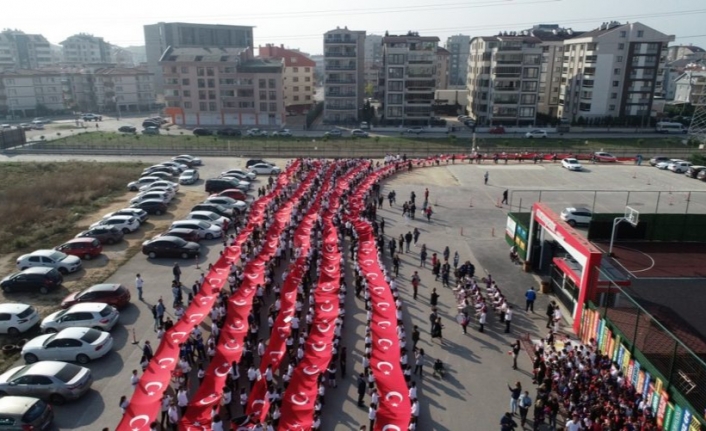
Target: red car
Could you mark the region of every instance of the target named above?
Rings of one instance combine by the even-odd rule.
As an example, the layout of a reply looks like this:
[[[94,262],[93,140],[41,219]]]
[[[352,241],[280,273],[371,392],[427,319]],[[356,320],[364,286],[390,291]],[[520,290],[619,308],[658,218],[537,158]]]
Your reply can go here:
[[[55,249],[70,255],[76,256],[86,260],[90,260],[95,257],[99,256],[102,252],[102,245],[98,239],[89,237],[84,237],[82,238],[75,238],[59,246],[55,247]]]
[[[505,134],[505,130],[503,126],[495,126],[497,127],[492,127],[489,131],[490,134]]]
[[[595,152],[593,155],[594,160],[598,161],[599,162],[617,162],[617,157],[609,153],[605,152]]]
[[[130,303],[131,296],[129,291],[124,285],[113,283],[107,283],[94,285],[79,292],[73,293],[64,298],[60,306],[65,309],[77,303],[92,302],[105,303],[113,306],[119,309],[123,308]]]
[[[229,197],[233,199],[244,201],[246,201],[248,197],[245,193],[240,190],[236,189],[227,189],[217,194],[212,196],[224,196]]]

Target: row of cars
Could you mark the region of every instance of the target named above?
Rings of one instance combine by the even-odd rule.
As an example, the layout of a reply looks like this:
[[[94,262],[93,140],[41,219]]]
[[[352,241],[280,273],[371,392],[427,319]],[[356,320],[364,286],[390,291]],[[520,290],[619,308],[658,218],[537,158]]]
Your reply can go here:
[[[675,159],[664,156],[657,156],[650,159],[650,165],[662,170],[669,170],[675,173],[681,173],[691,178],[698,179],[702,181],[706,181],[706,166],[695,165],[690,162],[680,159]]]
[[[286,129],[286,128],[270,132],[257,128],[253,128],[249,129],[244,132],[239,129],[231,128],[225,128],[213,130],[204,128],[195,128],[191,132],[197,136],[222,136],[226,137],[230,136],[237,137],[241,136],[254,137],[292,137],[293,135],[290,129]]]

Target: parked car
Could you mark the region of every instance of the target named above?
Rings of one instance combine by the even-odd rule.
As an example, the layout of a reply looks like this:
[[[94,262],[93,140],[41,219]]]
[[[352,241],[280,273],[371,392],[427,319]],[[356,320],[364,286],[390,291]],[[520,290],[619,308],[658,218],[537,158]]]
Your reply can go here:
[[[174,168],[174,171],[176,175],[177,175],[183,172],[185,170],[190,168],[187,164],[183,163],[173,160],[169,161],[164,161],[159,164],[161,165],[168,166]]]
[[[214,178],[206,180],[205,185],[205,191],[210,194],[217,193],[221,192],[228,189],[237,189],[239,183],[233,179],[219,178]]]
[[[149,190],[160,188],[167,188],[171,189],[174,194],[179,190],[179,185],[177,182],[173,182],[168,180],[160,180],[141,186],[139,190],[143,192]]]
[[[159,129],[161,127],[161,123],[149,119],[144,121],[143,120],[142,127],[146,129],[149,128],[155,128]]]
[[[47,124],[53,122],[50,119],[42,117],[38,117],[33,119],[32,124]]]
[[[190,242],[178,237],[165,235],[144,242],[142,246],[142,253],[152,259],[160,257],[180,257],[184,259],[196,257],[200,255],[200,245],[195,242]]]
[[[670,160],[670,158],[666,156],[654,156],[656,157],[652,157],[649,161],[649,164],[652,166],[656,166],[658,163],[665,162]]]
[[[119,317],[119,312],[113,306],[103,303],[95,303],[87,302],[73,305],[71,307],[54,312],[42,320],[40,327],[44,333],[55,333],[66,328],[75,327],[91,328],[103,331],[110,331],[118,321]]]
[[[186,215],[186,220],[202,220],[214,224],[222,229],[227,230],[230,222],[229,218],[221,216],[220,215],[210,211],[193,211]]]
[[[127,188],[131,191],[138,191],[140,187],[148,184],[153,182],[163,180],[159,177],[155,176],[144,176],[133,182],[128,183]]]
[[[706,169],[701,171],[697,174],[697,179],[701,180],[702,181],[706,181]]]
[[[424,132],[424,128],[420,127],[414,127],[406,130],[406,133],[416,134],[418,135]]]
[[[0,429],[11,431],[40,430],[50,429],[52,426],[54,415],[53,411],[50,405],[44,401],[37,398],[25,396],[5,396],[0,399]]]
[[[109,213],[103,216],[104,220],[114,216],[131,216],[135,217],[140,224],[144,223],[149,217],[148,213],[142,209],[136,208],[124,208],[117,211]]]
[[[210,136],[213,134],[211,130],[206,129],[202,128],[195,128],[197,129],[193,129],[192,133],[196,136]]]
[[[157,177],[160,179],[158,180],[166,181],[170,181],[174,178],[174,174],[170,172],[156,171],[154,171],[148,174],[143,174],[143,176],[152,177]]]
[[[86,237],[88,238],[75,238],[68,241],[55,248],[57,250],[70,255],[79,257],[85,260],[89,260],[100,255],[103,249],[101,242],[96,238]]]
[[[488,133],[493,134],[505,134],[505,130],[503,126],[496,126],[489,129]]]
[[[173,228],[163,233],[158,235],[153,238],[154,239],[165,236],[171,236],[180,238],[188,242],[199,242],[201,239],[197,231],[193,229],[181,228]]]
[[[32,267],[20,272],[14,273],[7,276],[0,281],[0,286],[4,293],[19,292],[38,291],[43,294],[46,294],[53,290],[57,289],[63,282],[63,276],[57,269],[48,267]]]
[[[547,138],[547,133],[545,130],[535,129],[534,130],[528,131],[525,135],[526,138]]]
[[[27,304],[15,303],[0,303],[0,334],[7,334],[11,336],[16,336],[29,330],[35,326],[39,322],[40,318],[39,314],[33,306]]]
[[[109,353],[113,345],[113,338],[109,333],[85,327],[72,327],[63,329],[56,333],[40,335],[28,341],[22,348],[21,355],[27,364],[32,364],[39,361],[47,360],[68,361],[86,364],[92,360],[98,359]]]
[[[601,162],[617,162],[617,157],[609,153],[600,151],[598,152],[594,152],[593,156],[596,161]]]
[[[238,200],[224,196],[213,196],[206,199],[203,203],[206,204],[211,204],[220,205],[238,212],[241,213],[247,210],[248,204],[242,200]]]
[[[51,249],[45,250],[37,250],[31,253],[20,256],[16,261],[16,265],[19,270],[23,271],[28,268],[33,267],[44,267],[55,268],[63,275],[78,271],[82,266],[80,257],[69,255],[60,251]]]
[[[160,200],[152,199],[147,199],[131,205],[131,207],[136,208],[143,210],[149,214],[157,215],[157,216],[167,213],[168,207],[166,203]]]
[[[217,135],[222,136],[241,136],[242,134],[241,130],[230,128],[224,128],[226,129],[221,129],[217,130]]]
[[[342,135],[342,131],[338,129],[333,129],[324,133],[324,136],[333,137],[341,137]]]
[[[688,170],[692,165],[692,163],[685,161],[680,161],[678,162],[672,163],[668,166],[668,170],[669,170],[676,173],[686,173]]]
[[[144,135],[160,135],[160,129],[157,127],[145,127],[147,128],[143,129],[141,133]]]
[[[81,117],[83,121],[94,121],[99,122],[97,121],[102,121],[102,116],[100,115],[89,113],[85,113],[87,114],[83,114]]]
[[[104,283],[91,286],[81,291],[72,293],[65,297],[60,306],[65,309],[77,303],[96,302],[108,304],[118,309],[122,309],[130,303],[131,295],[129,291],[125,286],[115,283]]]
[[[200,158],[185,154],[181,155],[179,155],[172,158],[173,161],[178,161],[178,159],[189,160],[191,161],[192,166],[200,166],[202,165],[202,161]],[[179,162],[182,163],[184,162]]]
[[[131,199],[130,202],[131,204],[135,204],[145,200],[159,200],[167,204],[170,202],[171,198],[168,194],[164,192],[154,191],[149,191],[140,194]]]
[[[247,129],[246,136],[251,137],[266,137],[268,136],[266,131],[257,128],[253,128],[248,130]]]
[[[122,126],[118,128],[118,132],[123,133],[136,133],[137,129],[133,126],[129,126],[125,125],[127,126]]]
[[[179,179],[179,183],[181,184],[188,185],[196,183],[199,179],[199,174],[198,170],[192,169],[190,169],[185,171],[180,175]]]
[[[72,364],[56,361],[43,361],[34,364],[14,367],[0,375],[0,393],[3,397],[7,395],[19,395],[36,397],[50,402],[57,405],[62,405],[67,401],[79,399],[90,389],[93,380],[91,371],[87,368]]]
[[[687,176],[691,178],[697,178],[699,173],[705,170],[706,170],[706,166],[695,165],[691,165],[693,166],[690,166],[686,173]]]
[[[235,213],[236,215],[236,210],[217,204],[200,203],[191,208],[191,212],[198,211],[206,211],[215,213],[221,217],[232,218]]]
[[[249,198],[248,197],[243,191],[236,189],[232,188],[230,189],[226,189],[212,196],[223,196],[238,200],[245,201]]]
[[[170,202],[175,197],[176,193],[172,187],[168,186],[162,186],[158,187],[153,187],[140,192],[134,198],[140,197],[148,193],[157,192],[161,192],[167,194],[167,201]]]
[[[136,231],[140,227],[140,223],[136,217],[132,215],[116,215],[99,221],[90,225],[90,229],[102,226],[107,226],[114,227],[120,230],[125,234],[128,234]]]
[[[365,131],[360,129],[355,129],[351,130],[351,135],[352,137],[363,138],[368,138],[369,136],[368,132]]]
[[[561,219],[567,223],[572,226],[581,225],[585,225],[589,224],[592,218],[592,213],[589,209],[580,207],[568,207],[563,210],[560,215]]]
[[[281,169],[278,167],[270,164],[264,163],[260,163],[250,166],[251,171],[259,175],[268,175],[272,174],[277,175],[281,173]]]
[[[250,168],[253,165],[260,163],[270,163],[266,161],[261,159],[249,159],[246,163],[246,168]]]
[[[680,159],[667,159],[669,160],[659,162],[654,166],[657,168],[663,170],[667,170],[669,166],[670,165],[674,163],[680,162],[684,161]]]
[[[370,125],[369,123],[364,121],[360,123],[360,129],[365,130],[370,130]]]
[[[575,158],[564,158],[561,163],[563,168],[565,168],[571,171],[580,171],[582,170],[582,166],[579,161]]]
[[[169,174],[173,176],[173,175],[181,173],[179,169],[172,166],[163,165],[154,165],[144,169],[141,176],[148,176],[154,172],[164,172]]]
[[[460,122],[466,121],[466,120],[470,119],[470,117],[466,115],[459,115],[458,117],[457,115],[457,120]]]
[[[168,120],[158,116],[154,116],[156,117],[151,117],[146,120],[146,121],[150,121],[156,124],[162,125],[168,123]]]
[[[257,178],[257,174],[253,172],[246,171],[242,169],[229,169],[221,173],[221,176],[234,176],[238,178],[242,176],[244,180],[249,181],[253,181]]]
[[[107,244],[111,245],[122,241],[124,234],[122,231],[114,227],[108,226],[100,226],[83,231],[76,236],[76,238],[87,238],[85,237],[95,238],[99,240],[101,244]]]
[[[26,131],[32,129],[32,125],[29,123],[22,123],[18,126],[22,129]]]
[[[219,178],[231,181],[233,182],[234,187],[244,192],[248,192],[249,191],[251,187],[251,183],[247,181],[242,180],[237,177],[233,176],[223,176]]]
[[[219,238],[223,235],[223,231],[217,226],[205,221],[197,220],[179,220],[172,223],[169,229],[178,228],[183,228],[192,229],[198,232],[200,238],[208,240]]]

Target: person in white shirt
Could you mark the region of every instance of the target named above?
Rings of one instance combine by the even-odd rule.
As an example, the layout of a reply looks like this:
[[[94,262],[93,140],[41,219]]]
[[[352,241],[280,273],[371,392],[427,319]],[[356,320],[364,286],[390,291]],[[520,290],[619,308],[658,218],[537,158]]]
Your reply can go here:
[[[415,397],[412,401],[411,411],[412,417],[416,418],[414,419],[418,418],[419,414],[419,403],[417,399]]]
[[[168,421],[171,429],[176,431],[177,429],[178,424],[179,420],[179,415],[176,404],[172,401],[169,407],[168,412]]]
[[[417,391],[416,382],[412,381],[409,390],[409,398],[412,399],[416,399],[417,397]]]
[[[223,423],[219,415],[217,415],[213,417],[211,424],[211,431],[224,431]]]
[[[179,407],[181,412],[181,417],[185,414],[189,401],[187,389],[183,387],[181,388],[180,388],[177,394],[177,403]]]
[[[581,423],[577,414],[574,414],[572,418],[566,422],[566,431],[580,431],[581,429]]]
[[[133,389],[136,388],[136,387],[139,382],[138,370],[132,370],[131,378],[130,379]]]
[[[376,411],[377,405],[373,403],[372,403],[369,408],[368,418],[370,422],[369,430],[374,430],[374,426],[376,417]]]

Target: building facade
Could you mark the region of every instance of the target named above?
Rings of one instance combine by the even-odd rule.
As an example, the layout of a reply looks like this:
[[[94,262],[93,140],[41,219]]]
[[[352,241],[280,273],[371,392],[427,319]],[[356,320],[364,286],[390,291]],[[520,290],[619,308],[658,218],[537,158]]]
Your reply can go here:
[[[277,46],[270,44],[258,48],[258,55],[260,58],[280,61],[283,63],[283,77],[284,101],[285,107],[289,113],[302,113],[309,110],[314,102],[315,86],[315,71],[316,63],[304,54],[298,51],[286,49],[282,46]]]
[[[674,81],[675,91],[674,102],[679,103],[686,103],[694,105],[701,103],[701,98],[706,96],[706,70],[700,71],[687,71]]]
[[[651,115],[655,94],[662,95],[662,80],[668,44],[674,37],[657,31],[638,22],[626,24],[615,22],[608,22],[596,29],[564,41],[561,85],[558,112],[559,117],[573,122],[577,121],[610,117],[619,119],[623,124],[646,125]]]
[[[52,71],[44,71],[33,69],[19,69],[0,72],[0,116],[7,116],[18,118],[40,115],[53,111],[63,111],[65,107],[62,86],[62,77],[60,73]]]
[[[48,66],[52,63],[51,45],[45,37],[41,35],[31,35],[15,30],[5,30],[0,33],[0,71],[10,69],[35,69]]]
[[[467,81],[468,91],[468,111],[478,125],[506,125],[511,126],[534,125],[537,111],[542,53],[541,40],[532,36],[513,33],[501,35],[486,37],[476,37],[471,40]]]
[[[255,59],[251,49],[247,48],[168,48],[160,62],[165,80],[164,98],[167,105],[165,112],[175,124],[191,126],[210,125],[222,125],[264,127],[279,127],[285,122],[285,113],[283,83],[283,65],[282,60]]]
[[[447,38],[445,45],[445,49],[449,51],[450,55],[449,59],[448,82],[448,87],[453,88],[466,87],[467,74],[468,70],[468,60],[470,52],[470,44],[471,36],[458,34]]]
[[[667,52],[667,62],[670,62],[681,59],[686,59],[697,60],[706,59],[706,50],[700,47],[692,45],[676,45],[672,46],[669,46]]]
[[[437,47],[436,58],[435,70],[436,78],[436,90],[444,90],[449,88],[449,70],[451,54],[449,51],[441,47]]]
[[[154,88],[157,94],[162,94],[164,89],[164,80],[160,63],[163,54],[168,47],[176,48],[201,47],[246,48],[253,49],[253,27],[249,26],[217,25],[209,24],[178,23],[161,23],[144,26],[145,42],[145,51],[148,70],[154,77]]]
[[[324,34],[324,106],[323,123],[328,124],[356,124],[359,120],[364,101],[365,95],[364,66],[365,31],[356,31],[350,30],[346,27],[329,31]]]
[[[383,56],[382,42],[383,36],[370,34],[365,36],[365,51],[364,70],[365,96],[377,98],[381,97],[379,82],[382,70]]]
[[[105,42],[103,38],[81,33],[70,37],[59,43],[63,48],[63,59],[64,63],[75,64],[107,64],[111,63],[111,47],[109,43]]]

